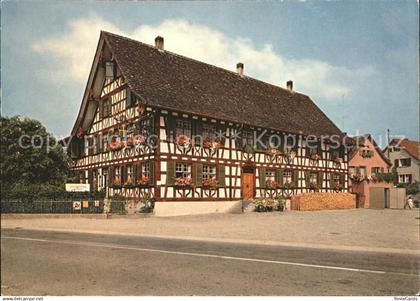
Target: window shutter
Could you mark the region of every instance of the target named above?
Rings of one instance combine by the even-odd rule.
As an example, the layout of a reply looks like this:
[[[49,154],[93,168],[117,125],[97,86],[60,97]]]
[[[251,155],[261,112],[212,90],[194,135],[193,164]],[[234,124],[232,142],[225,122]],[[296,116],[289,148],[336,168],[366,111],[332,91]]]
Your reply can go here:
[[[128,88],[126,91],[126,108],[130,108],[132,105],[132,101],[133,97],[131,92]]]
[[[298,187],[299,173],[299,171],[297,170],[293,170],[293,181],[294,187]]]
[[[340,174],[340,184],[343,185],[344,188],[345,182],[345,174]]]
[[[277,181],[281,187],[282,186],[284,185],[283,175],[283,171],[284,173],[283,169],[278,169],[276,173],[277,177]]]
[[[330,188],[334,188],[335,184],[334,177],[334,173],[330,173]]]
[[[278,136],[280,140],[279,141],[279,149],[283,154],[284,152],[284,148],[285,150],[284,143],[284,135],[279,134]]]
[[[115,176],[115,170],[114,166],[110,166],[112,167],[109,167],[108,178],[108,186],[112,186],[113,180]]]
[[[226,129],[227,129],[225,125],[221,125],[221,123],[218,127],[217,132],[218,130],[218,135],[216,136],[219,140],[222,146],[223,147],[224,147],[226,139]]]
[[[321,142],[318,142],[317,147],[317,151],[318,155],[319,155],[322,157],[320,158],[324,157],[322,155],[322,147]]]
[[[323,187],[323,181],[324,173],[322,172],[318,172],[317,183],[320,188]]]
[[[137,180],[140,179],[141,179],[142,175],[141,163],[139,162],[138,161],[135,165],[135,175]]]
[[[266,168],[262,167],[260,168],[259,169],[259,184],[260,188],[265,188],[266,186]]]
[[[198,120],[193,120],[192,124],[193,128],[193,135],[199,137],[194,137],[194,141],[197,145],[198,143],[200,146],[203,141],[200,140],[203,139],[202,134],[202,122]]]
[[[226,185],[225,178],[225,165],[218,165],[217,168],[217,179],[218,183],[220,186],[224,186]]]
[[[127,179],[127,167],[126,165],[122,165],[121,168],[121,182],[124,183]]]
[[[197,186],[201,186],[202,182],[203,165],[199,163],[194,163],[192,167],[193,167],[193,174],[194,184]]]
[[[99,118],[100,120],[103,119],[104,115],[104,102],[103,100],[99,100]]]
[[[166,116],[166,132],[167,140],[171,140],[172,137],[172,140],[175,136],[175,133],[176,121],[174,117],[170,115]]]
[[[105,73],[106,79],[111,80],[115,79],[114,78],[114,72],[115,74],[114,67],[114,62],[110,61],[109,61],[105,63],[106,68],[104,69],[106,69]]]
[[[305,171],[305,175],[306,187],[309,187],[310,181],[310,171]]]
[[[155,170],[154,161],[150,161],[146,164],[149,164],[149,179],[148,184],[152,185],[152,186],[154,185],[155,175]]]
[[[236,149],[241,149],[245,146],[242,145],[242,131],[241,131],[238,129],[236,129],[235,131],[236,135],[235,133],[235,139]]]
[[[345,148],[342,144],[339,148],[339,156],[340,158],[344,158],[345,150]]]
[[[172,185],[174,184],[175,172],[175,162],[167,162],[167,175],[166,184],[168,185]]]

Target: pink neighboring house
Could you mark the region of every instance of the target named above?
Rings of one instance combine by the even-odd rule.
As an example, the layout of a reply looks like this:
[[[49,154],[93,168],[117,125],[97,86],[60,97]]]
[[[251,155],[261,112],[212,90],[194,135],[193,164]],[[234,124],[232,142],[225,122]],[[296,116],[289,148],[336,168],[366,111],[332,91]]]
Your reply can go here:
[[[370,135],[365,135],[351,138],[355,140],[355,147],[351,152],[349,158],[349,190],[357,195],[358,208],[384,208],[389,207],[389,189],[393,187],[393,175],[389,171],[391,164],[389,160],[385,156]]]

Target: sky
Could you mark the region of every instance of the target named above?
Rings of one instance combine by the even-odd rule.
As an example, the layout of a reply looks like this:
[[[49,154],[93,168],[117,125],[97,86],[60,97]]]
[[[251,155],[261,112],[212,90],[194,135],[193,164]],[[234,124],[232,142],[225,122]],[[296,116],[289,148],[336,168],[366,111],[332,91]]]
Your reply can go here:
[[[380,145],[384,145],[386,130],[390,129],[391,135],[401,135],[413,139],[418,139],[419,116],[418,89],[419,42],[418,5],[416,1],[348,1],[333,1],[183,2],[136,2],[114,1],[103,2],[55,1],[8,1],[1,3],[1,45],[2,115],[10,116],[17,115],[26,116],[40,120],[50,132],[60,137],[69,135],[79,110],[100,32],[104,30],[124,35],[153,45],[155,36],[160,35],[165,38],[165,49],[234,71],[238,62],[244,62],[246,75],[283,87],[287,80],[294,80],[294,89],[309,96],[342,131],[351,135],[371,133]]]

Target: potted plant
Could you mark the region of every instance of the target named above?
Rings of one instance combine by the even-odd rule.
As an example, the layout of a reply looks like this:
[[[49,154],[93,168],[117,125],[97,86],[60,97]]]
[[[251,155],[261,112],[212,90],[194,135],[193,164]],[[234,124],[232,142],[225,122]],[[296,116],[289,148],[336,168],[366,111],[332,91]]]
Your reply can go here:
[[[279,198],[275,200],[275,208],[278,212],[279,211],[283,212],[285,210],[286,206],[286,200],[282,198]]]
[[[317,191],[319,191],[319,188],[316,182],[313,181],[309,183],[309,186],[310,190]]]
[[[277,148],[270,147],[270,149],[269,147],[266,151],[266,154],[271,157],[275,157],[280,155],[281,153],[279,149]]]
[[[343,185],[339,182],[335,182],[334,187],[334,191],[338,192],[341,191],[342,191],[343,187]]]
[[[255,211],[260,212],[265,212],[266,210],[266,208],[263,202],[263,199],[258,199],[253,201],[255,209]]]

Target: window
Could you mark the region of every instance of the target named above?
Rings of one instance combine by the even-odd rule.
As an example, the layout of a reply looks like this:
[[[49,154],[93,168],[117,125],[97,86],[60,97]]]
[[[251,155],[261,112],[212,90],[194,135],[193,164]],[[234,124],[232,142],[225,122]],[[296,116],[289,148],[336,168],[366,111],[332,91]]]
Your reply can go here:
[[[176,163],[176,170],[175,168],[176,173],[175,174],[176,178],[191,178],[191,165],[189,164],[180,163]]]
[[[372,167],[371,169],[371,173],[374,174],[384,173],[382,172],[384,171],[382,167]]]
[[[132,181],[134,178],[134,166],[132,165],[128,165],[127,168],[127,182]]]
[[[405,158],[407,159],[400,159],[400,165],[398,166],[403,167],[410,167],[411,165],[411,159],[409,158]]]
[[[400,147],[396,147],[396,145],[393,149],[393,151],[398,152],[400,151]]]
[[[287,137],[285,141],[286,142],[285,147],[285,151],[289,151],[288,152],[295,150],[297,147],[297,145],[298,141],[296,136],[287,135],[286,137]]]
[[[108,133],[107,133],[103,135],[102,138],[103,145],[102,150],[104,151],[108,151]]]
[[[188,120],[178,119],[176,121],[176,133],[175,131],[176,136],[182,136],[191,137],[191,121]]]
[[[349,174],[352,175],[356,174],[356,168],[354,167],[349,167]]]
[[[270,181],[274,182],[275,180],[275,171],[273,170],[266,170],[266,181]]]
[[[318,179],[318,173],[314,172],[311,172],[310,175],[310,182],[313,183],[317,183]]]
[[[202,139],[204,140],[208,139],[210,140],[214,140],[216,137],[216,125],[212,124],[204,123],[202,126]]]
[[[340,174],[335,173],[334,175],[333,173],[333,177],[334,183],[340,183],[341,178],[340,175]]]
[[[404,175],[399,175],[399,183],[411,183],[412,181],[412,175],[410,174],[402,174]]]
[[[283,177],[284,183],[291,183],[292,181],[292,171],[290,170],[285,170],[283,173]]]
[[[359,170],[359,174],[363,177],[367,176],[366,175],[366,167],[362,166],[361,166],[357,169]]]
[[[149,118],[145,119],[140,120],[140,134],[146,136],[150,135],[151,133],[151,119]]]
[[[115,168],[115,172],[114,181],[122,182],[121,181],[121,166],[116,166]]]
[[[133,93],[129,90],[127,90],[126,100],[126,104],[128,108],[137,105],[139,101],[139,97]]]
[[[142,177],[144,177],[149,178],[150,176],[150,163],[145,163],[141,165],[141,173]]]
[[[242,132],[242,146],[244,146],[248,145],[253,146],[254,144],[254,136],[252,131],[245,130],[243,131]]]
[[[202,174],[203,180],[214,179],[216,179],[216,167],[211,165],[203,165],[203,172]]]

